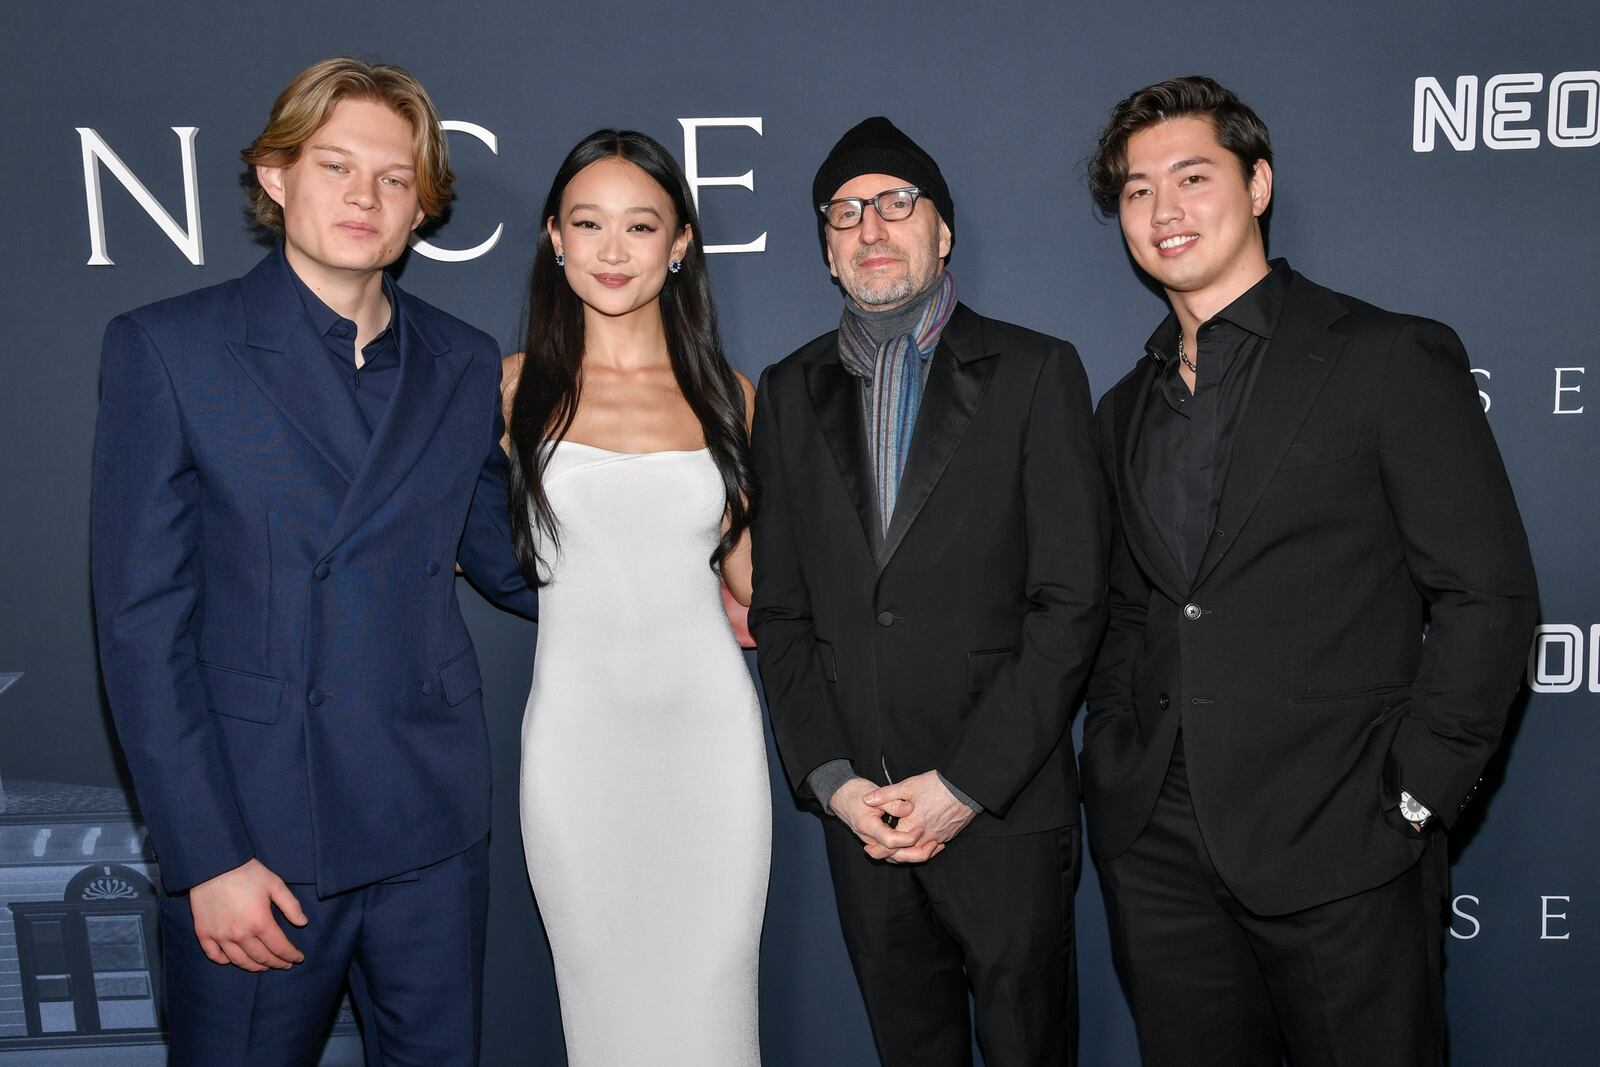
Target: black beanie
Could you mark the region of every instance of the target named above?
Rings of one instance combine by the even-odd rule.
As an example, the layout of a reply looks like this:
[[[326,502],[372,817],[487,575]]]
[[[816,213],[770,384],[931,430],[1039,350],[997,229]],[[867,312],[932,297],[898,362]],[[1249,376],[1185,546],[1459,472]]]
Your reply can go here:
[[[934,205],[953,236],[955,225],[953,200],[938,166],[932,157],[883,116],[876,116],[863,121],[843,135],[820,166],[812,186],[812,212],[832,198],[841,185],[863,174],[880,173],[894,176],[916,186]]]

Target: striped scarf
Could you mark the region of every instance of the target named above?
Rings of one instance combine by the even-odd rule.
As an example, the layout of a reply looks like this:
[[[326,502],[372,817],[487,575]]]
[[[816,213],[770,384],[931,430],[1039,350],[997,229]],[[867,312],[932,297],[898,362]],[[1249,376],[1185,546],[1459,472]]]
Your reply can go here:
[[[879,512],[883,531],[887,534],[923,393],[928,364],[956,304],[954,277],[946,270],[913,332],[893,337],[880,344],[872,339],[861,320],[847,309],[843,314],[838,336],[841,363],[849,373],[866,383],[866,440],[877,490]]]

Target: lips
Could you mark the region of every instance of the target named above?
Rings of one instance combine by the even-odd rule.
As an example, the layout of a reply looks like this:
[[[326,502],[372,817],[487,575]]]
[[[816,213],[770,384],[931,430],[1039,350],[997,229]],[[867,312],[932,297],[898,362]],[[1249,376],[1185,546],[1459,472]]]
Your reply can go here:
[[[366,223],[356,222],[345,222],[338,224],[338,228],[350,235],[359,237],[375,235],[379,232],[377,228]]]
[[[601,273],[592,275],[598,283],[609,288],[615,289],[626,285],[632,279],[628,275],[608,273]]]
[[[1199,239],[1199,235],[1190,233],[1172,235],[1157,242],[1158,252],[1164,256],[1170,256],[1180,254]]]

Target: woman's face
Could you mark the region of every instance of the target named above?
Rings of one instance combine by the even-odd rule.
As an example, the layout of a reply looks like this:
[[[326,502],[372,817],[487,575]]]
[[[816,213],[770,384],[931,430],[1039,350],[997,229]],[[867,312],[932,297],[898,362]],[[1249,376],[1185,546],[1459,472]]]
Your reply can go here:
[[[576,174],[563,192],[559,215],[546,220],[555,251],[565,256],[564,271],[568,283],[589,310],[608,317],[624,317],[654,304],[667,279],[669,261],[682,258],[692,236],[688,226],[679,226],[669,194],[634,163],[613,156],[592,163]]]

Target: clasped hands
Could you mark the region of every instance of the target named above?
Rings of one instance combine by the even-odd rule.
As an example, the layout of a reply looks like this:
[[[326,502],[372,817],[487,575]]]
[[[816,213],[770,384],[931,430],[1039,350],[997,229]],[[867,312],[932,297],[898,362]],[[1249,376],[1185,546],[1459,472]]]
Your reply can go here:
[[[869,857],[892,863],[922,863],[937,855],[974,817],[974,811],[955,797],[945,785],[937,772],[931,770],[883,787],[863,778],[852,778],[838,788],[828,802],[830,809],[857,835]],[[899,821],[893,828],[883,820],[886,814]]]

